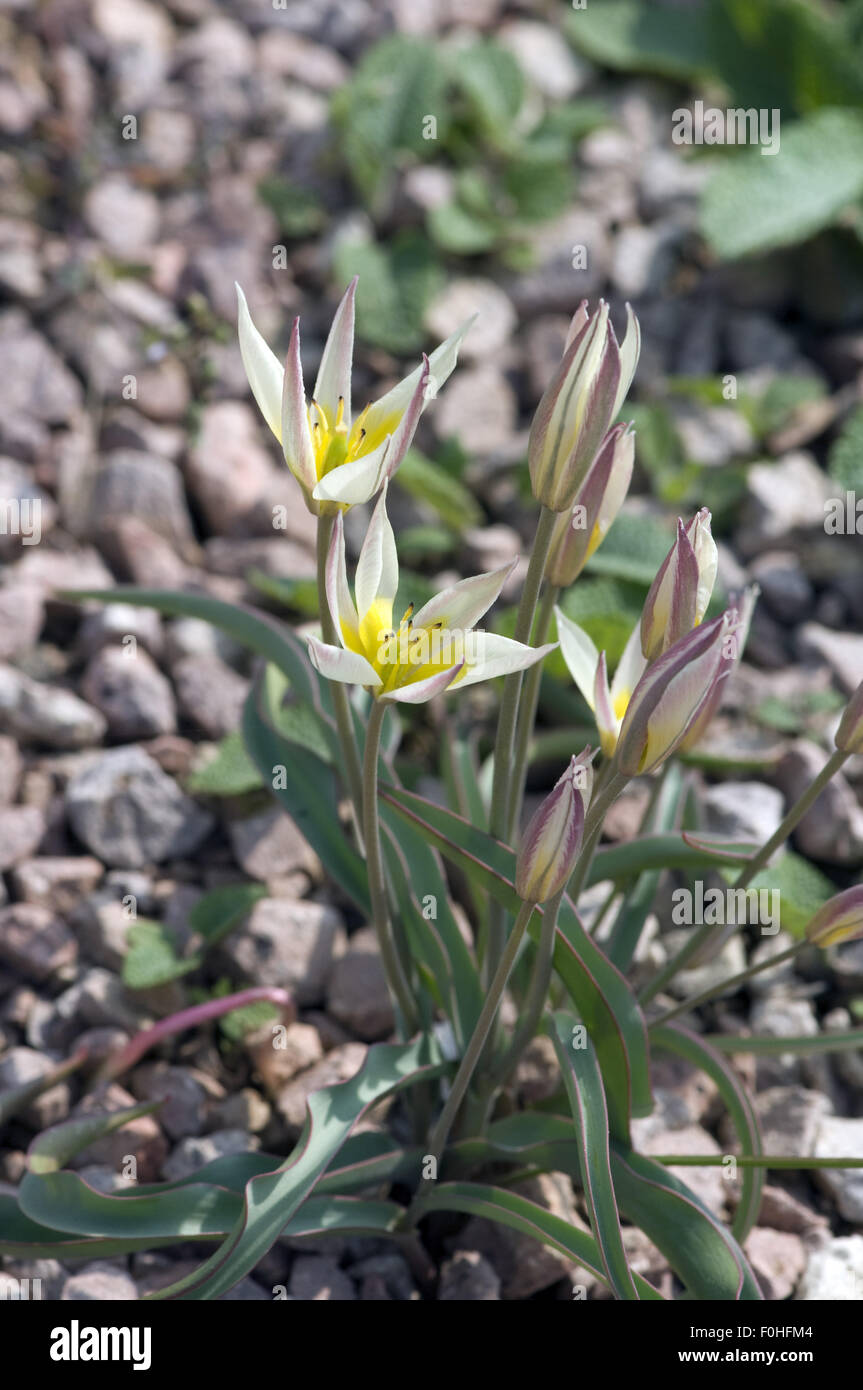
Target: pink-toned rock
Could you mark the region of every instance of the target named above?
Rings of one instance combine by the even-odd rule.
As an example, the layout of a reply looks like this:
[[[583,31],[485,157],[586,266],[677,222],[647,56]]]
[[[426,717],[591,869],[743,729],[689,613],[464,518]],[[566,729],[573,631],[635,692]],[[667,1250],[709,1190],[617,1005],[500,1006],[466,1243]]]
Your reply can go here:
[[[75,962],[78,952],[77,942],[63,920],[46,908],[27,903],[16,903],[0,911],[0,962],[20,972],[25,978],[39,982],[47,980]]]

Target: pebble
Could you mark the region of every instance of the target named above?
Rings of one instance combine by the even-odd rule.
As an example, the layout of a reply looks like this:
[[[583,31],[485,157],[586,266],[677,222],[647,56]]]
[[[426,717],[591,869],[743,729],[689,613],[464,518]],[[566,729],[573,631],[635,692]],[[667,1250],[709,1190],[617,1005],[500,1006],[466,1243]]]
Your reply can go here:
[[[840,1215],[853,1225],[863,1225],[863,1171],[854,1168],[842,1169],[825,1168],[816,1170],[813,1175],[818,1184],[831,1196]],[[833,1158],[860,1158],[863,1153],[863,1119],[824,1115],[820,1121],[814,1151],[814,1157]]]
[[[756,1226],[750,1233],[744,1245],[744,1251],[751,1265],[765,1298],[771,1301],[785,1300],[791,1296],[806,1266],[806,1249],[800,1237],[794,1234]]]
[[[492,281],[478,278],[453,280],[432,302],[425,316],[425,325],[431,335],[442,342],[475,313],[479,316],[467,332],[459,351],[460,361],[480,361],[501,352],[509,341],[517,325],[517,317],[511,301],[504,291]]]
[[[433,413],[433,421],[438,437],[444,441],[454,435],[466,451],[486,457],[505,445],[515,429],[517,417],[517,403],[514,391],[504,376],[493,366],[481,366],[457,372],[447,384]]]
[[[565,102],[581,90],[590,79],[591,71],[589,65],[575,54],[561,32],[550,25],[532,20],[507,20],[497,31],[495,39],[513,54],[529,83],[551,102]]]
[[[55,1064],[42,1053],[28,1047],[11,1047],[0,1059],[0,1094],[24,1086],[41,1079],[52,1071]],[[70,1088],[67,1082],[60,1081],[34,1098],[27,1106],[18,1112],[17,1118],[34,1129],[40,1131],[64,1120],[68,1115],[70,1107]]]
[[[34,806],[0,806],[0,872],[8,870],[29,857],[36,851],[46,831],[46,821],[43,812]]]
[[[0,660],[6,661],[29,651],[36,645],[43,627],[45,615],[43,596],[34,585],[12,583],[0,588]]]
[[[221,401],[206,405],[202,410],[198,433],[187,458],[185,474],[190,493],[201,509],[210,531],[217,535],[244,534],[243,527],[262,495],[272,483],[276,443],[267,437],[272,448],[264,447],[258,418],[251,408],[243,402]]]
[[[109,733],[113,738],[124,741],[149,738],[175,732],[177,727],[176,703],[171,685],[144,648],[126,644],[121,647],[105,646],[92,657],[83,675],[81,685],[82,693],[106,718]]]
[[[320,861],[292,819],[277,807],[271,806],[255,815],[229,820],[227,828],[235,860],[248,876],[264,883],[276,883],[302,871],[316,878],[321,874]]]
[[[375,1041],[391,1033],[395,1025],[392,1003],[380,958],[376,934],[372,927],[363,927],[351,936],[347,951],[335,962],[327,989],[327,1011],[362,1041]]]
[[[255,1151],[258,1147],[258,1139],[242,1130],[230,1130],[216,1131],[206,1135],[194,1135],[182,1138],[162,1165],[162,1171],[165,1179],[172,1182],[187,1178],[215,1159]]]
[[[797,1301],[850,1301],[863,1302],[863,1235],[853,1234],[832,1239],[812,1250],[797,1293]]]
[[[238,728],[244,703],[249,690],[249,682],[238,674],[217,656],[197,655],[181,659],[172,666],[172,676],[181,713],[210,738],[219,739]]]
[[[764,783],[727,781],[707,788],[701,799],[706,831],[733,839],[761,844],[768,840],[780,824],[784,813],[784,799],[782,793]]]
[[[799,850],[811,858],[830,864],[855,866],[863,862],[863,809],[841,771],[836,773],[794,830],[794,840]],[[784,794],[788,805],[792,805],[809,787],[826,762],[827,754],[817,745],[806,740],[795,740],[775,770],[775,777]]]
[[[778,1156],[793,1157],[813,1157],[821,1120],[832,1110],[829,1100],[818,1092],[798,1086],[777,1086],[761,1092],[755,1097],[755,1107],[761,1127],[764,1152]]]
[[[480,1252],[473,1250],[460,1250],[442,1264],[437,1296],[439,1301],[499,1301],[501,1297],[501,1279],[490,1262]]]
[[[85,1266],[67,1278],[63,1285],[60,1295],[60,1301],[92,1301],[101,1302],[124,1301],[134,1301],[138,1299],[137,1289],[131,1277],[123,1270],[111,1264],[97,1262]]]
[[[334,957],[344,950],[345,935],[339,914],[332,908],[313,902],[266,898],[255,904],[243,928],[233,934],[222,948],[227,959],[253,983],[272,985],[288,990],[300,1006],[318,1003],[324,998],[333,967]]]
[[[16,898],[49,909],[64,916],[71,912],[83,897],[95,889],[104,875],[104,869],[100,861],[90,855],[62,857],[41,856],[20,861],[12,870],[10,880]]]
[[[108,725],[102,713],[70,691],[60,686],[41,683],[8,665],[0,665],[0,727],[22,741],[65,750],[88,747],[101,743]]]
[[[280,1090],[276,1098],[278,1111],[291,1130],[300,1131],[305,1123],[307,1098],[314,1092],[350,1079],[355,1076],[365,1061],[368,1049],[364,1044],[352,1042],[334,1047],[321,1061],[301,1073]]]
[[[312,1254],[300,1254],[295,1258],[287,1290],[290,1297],[302,1301],[355,1301],[357,1296],[355,1287],[348,1275],[343,1272],[335,1261],[325,1256]]]
[[[63,919],[46,908],[28,903],[15,903],[0,910],[0,963],[13,968],[26,979],[38,982],[47,981],[75,963],[78,953],[77,942]]]
[[[111,254],[122,260],[127,261],[146,251],[157,238],[160,221],[159,202],[152,193],[136,187],[123,175],[111,174],[94,184],[85,195],[83,209],[87,224]]]
[[[152,1182],[158,1179],[168,1149],[156,1117],[150,1113],[131,1119],[119,1129],[104,1135],[73,1156],[69,1165],[77,1170],[93,1164],[105,1165],[119,1175],[133,1176],[140,1182]],[[80,1102],[73,1113],[74,1118],[108,1114],[135,1105],[135,1098],[118,1083],[109,1083],[89,1092]],[[128,1162],[134,1158],[134,1167]]]
[[[741,554],[754,557],[772,548],[783,547],[795,538],[817,531],[823,533],[824,505],[835,488],[810,454],[799,451],[787,455],[773,463],[755,464],[747,471],[747,500],[744,506],[740,525],[735,535],[736,547]]]
[[[107,751],[70,779],[66,792],[67,815],[74,832],[90,851],[107,865],[137,868],[194,853],[210,832],[214,819],[194,803],[145,751],[132,745]]]

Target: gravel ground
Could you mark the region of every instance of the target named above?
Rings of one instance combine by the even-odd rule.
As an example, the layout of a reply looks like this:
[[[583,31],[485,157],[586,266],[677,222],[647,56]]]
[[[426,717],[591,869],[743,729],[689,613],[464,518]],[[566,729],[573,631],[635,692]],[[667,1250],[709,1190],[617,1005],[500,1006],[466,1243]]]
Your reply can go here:
[[[187,1034],[84,1102],[80,1079],[61,1081],[4,1129],[0,1180],[13,1189],[32,1133],[86,1107],[165,1097],[163,1108],[82,1154],[77,1169],[97,1188],[116,1190],[124,1157],[134,1155],[140,1181],[180,1178],[214,1157],[253,1148],[283,1154],[302,1124],[305,1097],[319,1085],[354,1074],[368,1044],[391,1034],[392,1016],[371,933],[333,893],[309,844],[258,792],[208,797],[194,778],[236,724],[252,671],[240,650],[196,619],[163,620],[152,610],[65,602],[56,590],[133,582],[267,604],[248,571],[279,581],[314,578],[314,528],[253,407],[236,345],[234,280],[241,281],[262,330],[281,348],[294,313],[302,312],[307,375],[314,367],[339,289],[333,262],[348,230],[367,217],[332,159],[329,102],[369,43],[390,30],[498,32],[545,95],[601,97],[610,113],[579,145],[577,202],[532,232],[533,265],[516,269],[482,256],[455,258],[424,316],[430,344],[477,307],[482,314],[455,375],[423,420],[420,445],[430,455],[455,437],[471,458],[467,476],[485,519],[461,537],[457,568],[491,567],[521,550],[532,521],[515,477],[532,411],[558,359],[570,314],[584,296],[607,295],[616,318],[629,299],[642,319],[645,347],[633,398],[671,420],[673,447],[708,480],[737,478],[719,576],[727,588],[755,579],[763,591],[746,659],[713,737],[717,750],[749,748],[751,764],[718,780],[700,773],[706,828],[734,836],[767,835],[825,759],[842,700],[863,678],[863,595],[858,537],[826,536],[823,505],[838,491],[825,467],[833,434],[860,397],[863,330],[815,264],[803,296],[794,257],[723,267],[707,256],[695,228],[703,171],[669,142],[672,96],[660,83],[604,76],[572,52],[538,6],[487,0],[313,0],[281,10],[243,0],[222,8],[212,0],[50,0],[3,11],[0,80],[0,496],[39,524],[0,538],[0,1091],[40,1075],[79,1043],[114,1044],[190,997],[180,983],[133,991],[120,980],[131,910],[189,940],[189,912],[208,889],[242,881],[262,886],[255,907],[194,980],[285,986],[300,1009],[279,1062],[258,1033],[228,1047],[214,1030]],[[863,1273],[863,1178],[851,1169],[772,1182],[747,1249],[768,1298],[838,1299]],[[739,1059],[755,1087],[769,1152],[860,1153],[863,1142],[863,1067],[856,1053],[829,1059]],[[415,1269],[383,1243],[344,1239],[311,1249],[284,1239],[228,1297],[399,1300],[435,1297]],[[530,1241],[473,1218],[434,1249],[440,1299],[570,1298],[585,1274]],[[827,967],[813,960],[760,975],[748,992],[713,1008],[719,1027],[783,1035],[849,1026],[863,992],[863,945],[857,942]],[[841,888],[857,881],[863,859],[863,758],[853,759],[799,826],[793,847]],[[9,1275],[39,1277],[51,1299],[133,1299],[183,1273],[198,1256],[185,1249],[95,1264],[3,1261]],[[710,1082],[669,1061],[657,1069],[657,1109],[636,1135],[646,1152],[722,1152],[721,1108]],[[732,377],[760,401],[773,383],[817,379],[819,400],[757,426],[733,398],[717,403],[668,389],[669,378]],[[273,174],[314,189],[327,216],[320,235],[288,240],[285,265],[273,266],[282,231],[257,186]],[[683,983],[695,989],[788,942],[784,933],[751,947],[739,936]],[[403,174],[396,215],[410,223],[435,195],[430,167]],[[359,344],[355,397],[403,364],[384,348]],[[533,1184],[535,1197],[574,1221],[584,1220],[567,1179],[553,1174]],[[625,512],[638,521],[670,512],[643,467]],[[538,1041],[520,1071],[522,1095],[543,1093],[554,1064]],[[716,1169],[684,1171],[711,1208],[725,1212],[729,1189]],[[660,963],[673,943],[663,898],[639,967]],[[630,1232],[634,1268],[667,1280],[661,1256],[638,1232]],[[637,787],[615,808],[610,833],[630,834],[643,794]],[[422,502],[402,491],[394,500],[399,529],[430,520]],[[587,268],[573,272],[573,248],[587,246]]]

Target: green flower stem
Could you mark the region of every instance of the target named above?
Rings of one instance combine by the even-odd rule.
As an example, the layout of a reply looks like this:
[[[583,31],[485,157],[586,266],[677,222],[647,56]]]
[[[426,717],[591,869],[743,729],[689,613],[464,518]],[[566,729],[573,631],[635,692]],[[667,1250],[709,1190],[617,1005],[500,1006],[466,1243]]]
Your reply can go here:
[[[496,1090],[504,1086],[517,1065],[523,1051],[535,1035],[546,1004],[552,975],[556,924],[564,889],[544,905],[540,937],[536,949],[533,973],[519,1021],[507,1050],[497,1067],[491,1071],[491,1089]]]
[[[614,770],[613,764],[608,763],[603,766],[597,779],[586,819],[582,849],[566,890],[575,907],[583,887],[600,837],[605,816],[613,803],[626,785],[629,779]]]
[[[368,721],[362,782],[363,830],[372,913],[383,967],[391,994],[400,1011],[407,1037],[414,1033],[419,1025],[415,1001],[403,969],[392,927],[381,850],[378,810],[378,767],[382,724],[387,704],[377,700],[372,706]]]
[[[817,1157],[765,1155],[734,1155],[735,1162],[739,1167],[790,1170],[803,1170],[854,1168],[863,1168],[863,1158],[843,1157]],[[729,1156],[721,1154],[687,1155],[660,1155],[650,1154],[651,1161],[668,1166],[684,1166],[703,1167],[720,1166],[726,1163]]]
[[[444,1149],[458,1111],[464,1098],[497,1013],[525,931],[536,904],[523,901],[487,994],[481,1013],[452,1084],[452,1088],[430,1138],[428,1154],[439,1160]]]
[[[827,784],[848,758],[849,754],[841,750],[836,750],[821,769],[807,790],[788,812],[778,828],[757,854],[745,864],[734,884],[733,888],[744,888],[767,863],[774,852],[787,838],[816,800]]]
[[[330,684],[338,735],[343,757],[344,775],[353,809],[355,824],[359,833],[362,824],[363,810],[363,788],[361,767],[347,687],[341,682],[333,680]],[[327,645],[340,646],[337,636],[326,593],[326,565],[334,523],[333,516],[319,516],[317,528],[317,587],[322,636]]]
[[[509,797],[512,778],[513,746],[524,672],[516,670],[505,677],[495,743],[490,832],[496,839],[504,839],[507,833]],[[525,644],[529,642],[548,552],[556,521],[556,513],[543,506],[540,513],[527,572],[517,615],[514,639]],[[505,911],[496,904],[491,904],[487,951],[484,963],[484,980],[488,980],[496,971],[504,948],[505,928]]]
[[[673,1019],[694,1009],[715,996],[731,992],[757,974],[781,964],[797,955],[802,948],[810,943],[804,939],[796,942],[790,947],[776,956],[750,967],[686,1000],[652,1021],[650,1026],[664,1025]]]
[[[541,685],[543,663],[539,662],[527,670],[525,677],[517,724],[514,767],[511,785],[506,831],[507,838],[511,837],[519,821],[524,795],[528,757],[534,729]],[[540,646],[546,642],[554,609],[560,593],[559,586],[546,584],[539,607],[532,637],[533,646]]]
[[[766,864],[777,848],[782,845],[834,775],[841,767],[849,755],[838,749],[828,760],[805,793],[790,809],[778,828],[757,854],[748,860],[732,885],[733,889],[745,888]],[[639,1001],[643,1006],[664,988],[666,984],[694,958],[710,938],[715,929],[714,924],[704,924],[639,993]]]

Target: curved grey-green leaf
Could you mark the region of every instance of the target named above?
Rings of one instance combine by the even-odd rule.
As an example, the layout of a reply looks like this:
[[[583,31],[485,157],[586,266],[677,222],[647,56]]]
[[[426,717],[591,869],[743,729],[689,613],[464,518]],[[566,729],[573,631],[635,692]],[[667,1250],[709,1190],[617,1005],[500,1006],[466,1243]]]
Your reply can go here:
[[[683,1183],[651,1159],[612,1143],[611,1154],[615,1189],[620,1207],[627,1218],[640,1227],[665,1256],[692,1296],[698,1300],[743,1301],[761,1300],[762,1295],[746,1259],[735,1239]]]
[[[159,1293],[154,1298],[205,1301],[217,1298],[253,1268],[311,1192],[347,1138],[356,1122],[372,1105],[401,1088],[440,1075],[446,1069],[434,1039],[424,1036],[405,1046],[378,1045],[371,1047],[359,1072],[350,1080],[316,1091],[308,1098],[306,1123],[294,1151],[276,1171],[253,1178],[246,1188],[243,1214],[225,1242],[198,1271]]]
[[[618,1298],[627,1301],[638,1298],[624,1248],[610,1165],[608,1116],[602,1076],[595,1050],[591,1047],[573,1048],[573,1034],[578,1021],[570,1014],[558,1011],[548,1022],[548,1031],[556,1050],[573,1115],[580,1153],[581,1180],[591,1225],[611,1287]]]
[[[604,1283],[609,1281],[596,1241],[590,1236],[522,1195],[492,1185],[464,1182],[443,1182],[435,1185],[419,1199],[417,1210],[422,1214],[432,1211],[458,1211],[487,1218],[529,1236],[574,1260]],[[660,1293],[637,1273],[634,1282],[638,1297],[646,1301],[665,1301]]]
[[[745,1154],[756,1157],[764,1154],[757,1114],[748,1092],[725,1059],[700,1037],[675,1024],[654,1026],[650,1031],[653,1046],[683,1058],[702,1070],[713,1079],[727,1107]],[[732,1226],[733,1235],[742,1244],[757,1222],[766,1175],[766,1169],[754,1166],[742,1169],[741,1194]]]

